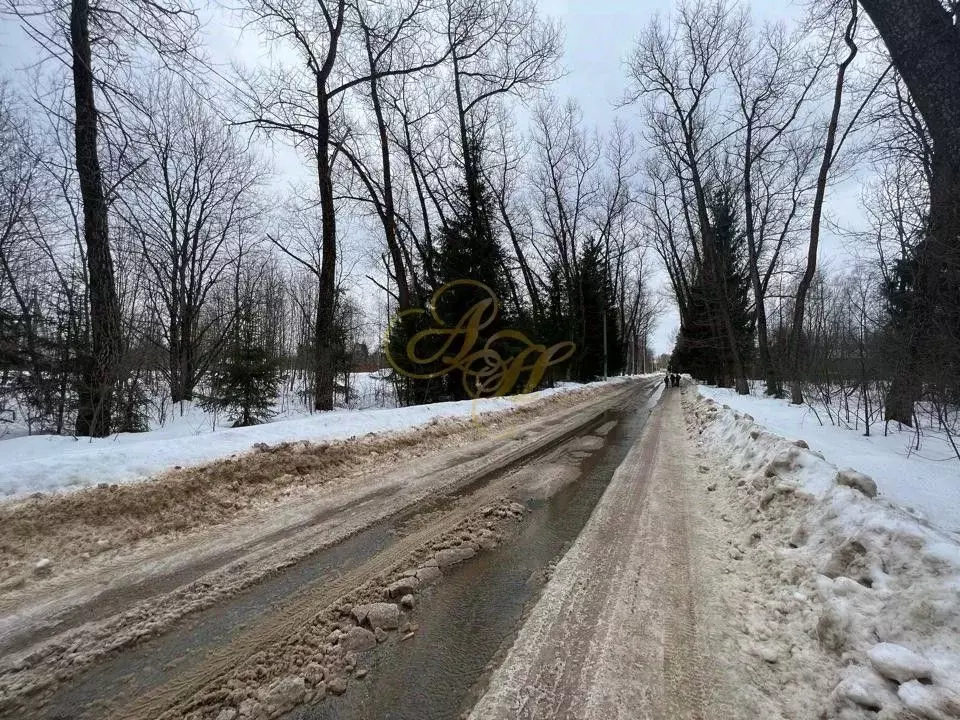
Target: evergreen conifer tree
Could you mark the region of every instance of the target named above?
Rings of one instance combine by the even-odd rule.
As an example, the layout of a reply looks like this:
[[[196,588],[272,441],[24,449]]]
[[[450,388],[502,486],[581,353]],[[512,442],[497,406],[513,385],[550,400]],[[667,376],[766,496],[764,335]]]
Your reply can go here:
[[[439,246],[438,279],[441,285],[463,280],[477,281],[488,287],[498,299],[499,313],[494,322],[484,329],[474,346],[474,350],[479,350],[490,336],[500,330],[511,326],[504,300],[508,297],[509,289],[505,275],[506,259],[504,250],[494,231],[492,222],[493,206],[489,190],[482,185],[479,191],[480,223],[474,221],[468,205],[466,187],[459,188],[457,212],[442,229]],[[454,327],[476,303],[486,297],[479,289],[469,286],[458,286],[440,296],[437,312],[447,327]],[[455,371],[447,375],[446,391],[452,397],[459,399],[468,397],[462,373]],[[504,344],[498,350],[506,357],[511,353],[510,345]]]
[[[281,380],[281,368],[279,358],[263,340],[252,308],[248,302],[236,320],[237,328],[221,363],[210,375],[211,394],[201,399],[201,406],[209,410],[226,411],[233,427],[245,427],[262,423],[274,415],[272,408]]]
[[[703,257],[713,256],[718,265],[716,269],[703,266],[696,268],[688,294],[686,312],[671,362],[673,369],[685,371],[712,384],[729,385],[733,382],[733,347],[720,319],[720,302],[724,297],[734,330],[734,339],[742,362],[749,367],[754,354],[755,318],[750,295],[750,280],[745,257],[745,236],[740,224],[736,202],[728,188],[722,186],[710,197],[713,253],[702,253]]]
[[[623,368],[618,317],[611,301],[611,293],[606,272],[605,250],[602,241],[591,237],[585,244],[581,253],[578,289],[580,317],[580,329],[578,343],[578,353],[577,380],[584,382],[601,378],[604,374],[604,316],[606,316],[606,370],[609,375],[618,374]]]

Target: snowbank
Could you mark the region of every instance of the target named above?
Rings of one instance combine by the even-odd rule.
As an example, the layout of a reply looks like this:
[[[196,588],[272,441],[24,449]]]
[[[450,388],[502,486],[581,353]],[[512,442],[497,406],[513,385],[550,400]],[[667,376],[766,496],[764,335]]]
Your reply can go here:
[[[913,433],[894,431],[883,437],[883,425],[877,425],[873,428],[880,433],[866,438],[861,432],[828,424],[822,425],[808,407],[791,405],[785,400],[750,395],[742,396],[731,390],[700,386],[698,391],[703,395],[753,417],[758,423],[771,431],[787,438],[804,440],[828,461],[840,467],[853,467],[871,476],[876,482],[881,495],[944,529],[960,533],[960,465],[947,441],[928,435],[921,453],[908,452]]]
[[[520,405],[583,386],[566,384],[562,387],[523,396],[443,403],[401,408],[358,410],[340,410],[289,419],[280,419],[255,427],[211,430],[210,419],[197,414],[196,409],[162,428],[145,433],[125,433],[101,439],[43,435],[0,440],[0,497],[15,498],[39,491],[48,492],[106,483],[121,483],[142,480],[168,469],[192,465],[247,451],[258,443],[336,440],[378,432],[403,430],[438,419],[464,417],[515,408]]]
[[[765,563],[765,573],[774,586],[767,595],[782,605],[783,624],[799,623],[825,656],[833,659],[834,677],[829,678],[829,696],[810,699],[810,717],[888,719],[910,717],[937,719],[960,718],[960,540],[953,534],[939,528],[882,497],[871,498],[873,487],[862,474],[842,471],[800,441],[789,441],[766,431],[748,415],[737,413],[707,398],[697,400],[693,407],[694,426],[705,455],[728,467],[730,484],[722,489],[730,498],[728,506],[745,518],[744,536],[762,550],[748,560]],[[788,429],[788,436],[807,438],[845,465],[857,465],[863,455],[873,460],[871,467],[884,468],[878,452],[867,454],[855,435],[845,433],[827,443],[828,434],[798,432],[787,413],[778,412],[773,401],[752,399]],[[896,467],[877,478],[880,488],[891,497],[898,480]],[[797,652],[798,641],[780,638],[788,655]],[[728,400],[725,394],[706,389],[708,394]]]

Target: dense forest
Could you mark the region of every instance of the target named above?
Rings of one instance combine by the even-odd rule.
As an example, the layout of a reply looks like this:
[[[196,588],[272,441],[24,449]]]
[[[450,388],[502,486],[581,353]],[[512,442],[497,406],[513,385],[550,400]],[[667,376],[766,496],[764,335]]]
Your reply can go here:
[[[811,396],[857,398],[866,415],[912,425],[918,403],[947,420],[960,398],[960,9],[940,0],[814,0],[788,22],[761,22],[734,0],[677,3],[671,14],[650,19],[625,57],[621,110],[608,128],[589,128],[577,103],[555,95],[563,71],[563,29],[526,0],[246,0],[233,17],[272,50],[257,62],[227,69],[210,61],[199,9],[182,0],[48,3],[43,0],[3,0],[3,22],[16,23],[38,48],[40,63],[6,61],[0,93],[0,421],[24,424],[30,432],[99,436],[146,429],[157,405],[193,401],[228,413],[237,425],[265,421],[281,388],[292,388],[309,411],[331,410],[346,398],[354,372],[382,367],[386,346],[399,350],[423,327],[423,315],[390,324],[389,318],[428,305],[438,290],[466,277],[494,291],[500,312],[479,342],[508,327],[537,344],[575,343],[574,354],[543,377],[546,383],[651,371],[650,334],[665,304],[676,302],[681,324],[670,364],[701,379],[749,392],[751,380],[763,380],[763,391],[801,403]],[[411,404],[465,396],[457,378],[419,381],[394,372],[398,400]],[[853,222],[826,211],[838,187],[860,187]],[[452,327],[474,301],[467,293],[435,308]],[[844,247],[824,263],[824,230]],[[299,172],[291,181],[278,157],[295,157]]]

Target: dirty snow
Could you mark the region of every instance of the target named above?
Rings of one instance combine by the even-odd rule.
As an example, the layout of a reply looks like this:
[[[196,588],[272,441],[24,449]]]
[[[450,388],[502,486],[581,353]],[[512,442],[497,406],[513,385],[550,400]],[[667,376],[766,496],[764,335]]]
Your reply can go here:
[[[509,409],[582,386],[570,383],[557,388],[522,396],[440,403],[405,408],[341,410],[283,419],[248,428],[212,427],[209,418],[194,406],[163,427],[144,433],[124,433],[101,439],[46,435],[14,437],[0,440],[0,498],[17,498],[31,493],[67,490],[104,483],[121,483],[142,480],[171,468],[188,466],[248,451],[257,443],[275,444],[281,442],[336,440],[373,433],[402,430],[444,418],[461,418]]]
[[[914,435],[909,429],[899,432],[891,422],[888,436],[883,436],[883,424],[875,424],[869,438],[860,431],[829,424],[823,414],[825,424],[821,425],[810,407],[790,405],[788,401],[752,395],[740,396],[731,390],[700,386],[698,391],[703,395],[753,417],[758,423],[772,432],[791,440],[802,439],[829,462],[840,467],[849,467],[871,476],[876,483],[881,496],[910,510],[915,514],[946,530],[960,533],[960,465],[946,439],[928,433],[919,452],[909,451]]]
[[[741,514],[744,541],[736,550],[738,559],[763,567],[769,583],[767,597],[795,597],[804,609],[800,615],[784,606],[759,636],[766,643],[793,657],[804,647],[798,630],[820,647],[808,663],[821,669],[806,681],[812,691],[809,717],[851,720],[862,718],[960,718],[960,538],[892,501],[906,492],[903,487],[925,477],[947,506],[956,498],[954,470],[941,463],[931,467],[896,453],[896,442],[818,426],[798,410],[767,399],[737,397],[722,391],[702,388],[701,392],[750,412],[749,416],[722,407],[709,398],[698,400],[693,407],[701,453],[714,464],[701,469],[721,479],[710,496],[726,496],[724,511]],[[881,495],[874,499],[855,487],[838,483],[838,464],[875,475]],[[921,508],[928,519],[946,519],[955,530],[957,517],[948,510],[931,505]],[[761,616],[766,597],[740,600],[756,609],[744,612],[748,622]],[[789,440],[764,430],[750,415],[785,434]]]

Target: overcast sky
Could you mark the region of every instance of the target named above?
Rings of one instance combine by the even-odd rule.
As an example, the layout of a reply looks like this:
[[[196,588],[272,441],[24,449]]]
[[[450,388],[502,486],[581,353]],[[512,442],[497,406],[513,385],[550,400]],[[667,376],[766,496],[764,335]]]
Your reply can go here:
[[[616,104],[626,85],[623,63],[643,27],[655,13],[668,14],[674,4],[668,0],[538,0],[543,14],[557,19],[563,24],[565,36],[564,76],[551,91],[560,98],[573,97],[581,105],[586,123],[603,131],[618,114],[628,126],[639,129],[638,108],[617,109]],[[241,34],[237,18],[225,13],[209,11],[208,40],[218,58],[249,56],[251,50],[257,46],[255,31],[250,29]],[[0,75],[16,80],[36,51],[17,29],[13,20],[4,17],[0,22]],[[833,190],[829,196],[828,215],[842,215],[847,224],[854,223],[860,215],[857,205],[859,182],[851,181]],[[655,331],[651,345],[656,353],[670,351],[679,325],[678,317],[671,299]],[[758,19],[777,19],[791,17],[799,13],[798,4],[773,0],[757,0],[750,5]],[[824,228],[824,255],[828,263],[843,258],[845,250],[829,228]],[[280,164],[291,176],[306,168],[289,152],[283,152]],[[360,282],[370,268],[364,268],[364,257],[350,259]],[[665,291],[664,276],[658,267],[655,283],[657,291]],[[349,228],[340,226],[345,235]]]

